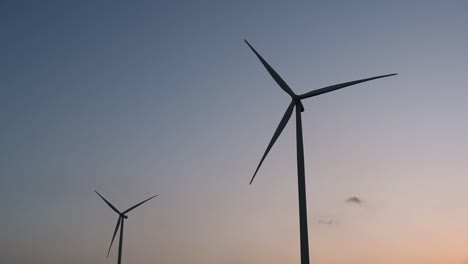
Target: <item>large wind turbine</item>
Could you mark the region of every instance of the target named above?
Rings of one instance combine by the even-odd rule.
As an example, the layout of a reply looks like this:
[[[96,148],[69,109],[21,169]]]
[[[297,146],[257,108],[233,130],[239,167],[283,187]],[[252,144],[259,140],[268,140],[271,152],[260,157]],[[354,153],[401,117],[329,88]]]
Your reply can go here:
[[[391,74],[378,76],[349,82],[333,85],[322,88],[300,95],[295,94],[289,86],[249,43],[245,40],[246,43],[255,54],[272,77],[281,88],[290,96],[292,100],[280,122],[267,148],[260,161],[250,182],[251,184],[264,160],[267,155],[287,124],[295,107],[296,113],[296,127],[297,149],[297,161],[298,183],[299,212],[300,226],[301,264],[309,264],[309,255],[308,234],[307,217],[306,194],[305,173],[304,156],[301,114],[304,110],[301,100],[330,92],[360,83],[376,79],[392,76],[397,74]]]
[[[96,191],[95,191],[109,206],[113,210],[119,215],[118,219],[112,239],[110,245],[107,256],[108,258],[114,240],[117,233],[120,227],[119,247],[118,256],[118,264],[121,264],[122,251],[123,241],[123,236],[124,220],[128,218],[127,213],[128,213],[142,204],[156,197],[157,195],[151,197],[137,204],[122,212],[121,212],[101,195]]]

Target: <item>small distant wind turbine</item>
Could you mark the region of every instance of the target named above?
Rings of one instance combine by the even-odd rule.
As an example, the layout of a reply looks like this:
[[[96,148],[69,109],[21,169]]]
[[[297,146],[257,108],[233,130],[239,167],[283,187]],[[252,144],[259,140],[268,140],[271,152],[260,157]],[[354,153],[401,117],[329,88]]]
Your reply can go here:
[[[124,219],[127,219],[128,217],[126,214],[146,202],[154,198],[159,195],[156,195],[137,204],[122,212],[121,212],[101,195],[96,191],[95,191],[119,216],[112,239],[110,245],[107,256],[108,258],[114,240],[120,226],[119,248],[118,255],[118,264],[121,264],[122,251],[123,241],[123,237]]]
[[[249,43],[246,39],[246,43],[255,54],[272,77],[276,82],[292,99],[269,144],[260,161],[250,182],[251,185],[257,173],[265,158],[280,135],[288,122],[292,114],[294,107],[296,110],[296,123],[297,157],[298,185],[299,206],[300,228],[301,263],[302,264],[309,264],[308,228],[307,223],[306,189],[305,178],[304,152],[303,147],[302,125],[301,114],[304,110],[301,100],[330,92],[360,83],[395,75],[397,74],[391,74],[378,76],[329,86],[322,88],[300,95],[295,94],[289,86]]]

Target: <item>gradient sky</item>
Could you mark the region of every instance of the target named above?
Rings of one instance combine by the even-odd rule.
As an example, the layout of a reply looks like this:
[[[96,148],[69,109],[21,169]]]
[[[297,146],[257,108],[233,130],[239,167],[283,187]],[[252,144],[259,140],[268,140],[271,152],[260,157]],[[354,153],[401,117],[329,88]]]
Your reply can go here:
[[[247,184],[289,101],[288,96],[277,86],[242,40],[247,38],[298,94],[339,82],[396,72],[400,74],[306,100],[303,120],[308,198],[309,235],[312,264],[466,264],[468,260],[468,121],[466,116],[468,96],[468,22],[467,1],[114,1],[0,1],[0,203],[2,210],[0,241],[1,263],[76,264],[115,263],[116,247],[108,260],[105,255],[117,217],[94,192],[95,188],[122,210],[152,195],[160,196],[131,213],[125,227],[124,263],[206,264],[299,263],[299,239],[294,121],[290,122],[271,152],[252,186]],[[364,201],[361,205],[344,202],[355,195]],[[330,226],[319,220],[334,220]]]

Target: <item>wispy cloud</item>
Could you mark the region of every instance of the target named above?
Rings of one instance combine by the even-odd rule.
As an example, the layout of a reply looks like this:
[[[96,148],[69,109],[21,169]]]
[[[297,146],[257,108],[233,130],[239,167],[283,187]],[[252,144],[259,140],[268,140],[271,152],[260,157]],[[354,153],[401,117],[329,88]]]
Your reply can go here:
[[[336,223],[333,219],[319,219],[317,222],[317,224],[324,225],[332,225]]]
[[[361,199],[355,196],[351,197],[350,197],[345,201],[348,203],[352,203],[360,205],[364,203],[365,202]]]

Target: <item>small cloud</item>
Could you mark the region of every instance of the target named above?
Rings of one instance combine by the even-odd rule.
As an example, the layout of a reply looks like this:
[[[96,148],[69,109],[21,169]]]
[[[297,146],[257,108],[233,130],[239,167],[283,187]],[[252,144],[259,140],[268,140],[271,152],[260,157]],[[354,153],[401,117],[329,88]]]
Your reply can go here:
[[[346,200],[347,203],[352,203],[360,205],[364,203],[364,201],[359,198],[355,196],[353,197],[351,197]]]
[[[319,219],[317,222],[317,224],[324,225],[331,225],[335,224],[335,221],[331,219]]]

